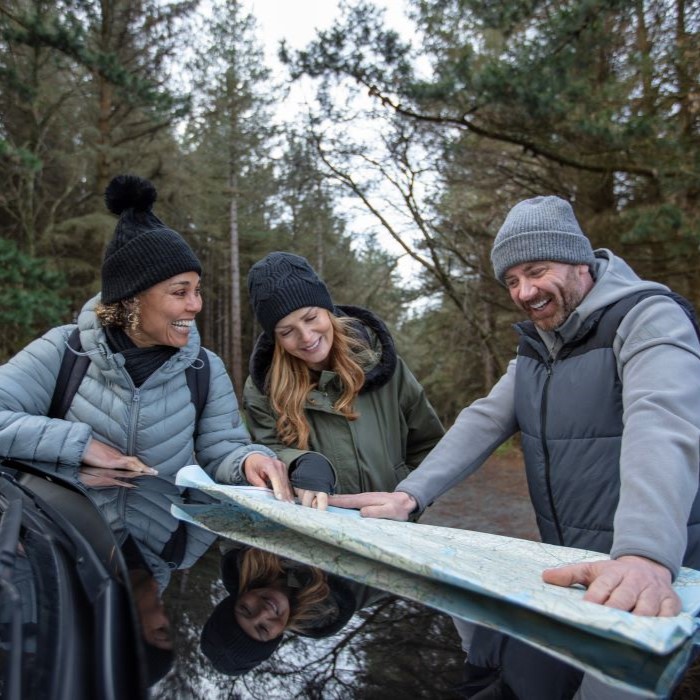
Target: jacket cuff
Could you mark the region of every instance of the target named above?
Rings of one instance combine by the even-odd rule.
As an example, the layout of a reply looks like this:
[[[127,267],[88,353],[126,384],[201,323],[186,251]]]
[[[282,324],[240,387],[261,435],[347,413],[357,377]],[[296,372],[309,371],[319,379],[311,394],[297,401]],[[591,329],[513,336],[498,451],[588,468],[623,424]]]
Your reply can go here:
[[[243,469],[244,463],[248,456],[252,454],[262,454],[271,458],[276,459],[276,454],[268,447],[261,445],[254,444],[246,446],[243,453],[238,452],[225,458],[215,471],[214,479],[219,483],[237,485],[243,485],[248,483],[245,477]]]

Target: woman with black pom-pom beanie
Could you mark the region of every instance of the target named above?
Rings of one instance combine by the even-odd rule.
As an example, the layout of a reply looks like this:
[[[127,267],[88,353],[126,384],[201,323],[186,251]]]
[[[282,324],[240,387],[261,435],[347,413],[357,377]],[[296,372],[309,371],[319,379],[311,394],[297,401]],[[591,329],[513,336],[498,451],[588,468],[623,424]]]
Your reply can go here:
[[[138,546],[127,550],[143,560],[164,589],[172,567],[190,567],[212,542],[215,536],[193,527],[181,525],[170,513],[170,505],[183,500],[173,480],[178,469],[196,460],[217,482],[271,484],[281,498],[291,499],[285,468],[269,448],[253,444],[241,419],[230,379],[220,358],[201,346],[194,319],[201,308],[199,259],[181,235],[164,224],[151,210],[158,196],[152,183],[136,176],[120,175],[110,182],[105,194],[107,208],[119,217],[102,265],[101,293],[84,305],[76,324],[53,328],[0,367],[0,457],[33,463],[42,469],[81,481],[123,543],[130,539]],[[66,354],[85,359],[77,391],[68,403],[53,395]],[[191,385],[203,385],[196,395]]]

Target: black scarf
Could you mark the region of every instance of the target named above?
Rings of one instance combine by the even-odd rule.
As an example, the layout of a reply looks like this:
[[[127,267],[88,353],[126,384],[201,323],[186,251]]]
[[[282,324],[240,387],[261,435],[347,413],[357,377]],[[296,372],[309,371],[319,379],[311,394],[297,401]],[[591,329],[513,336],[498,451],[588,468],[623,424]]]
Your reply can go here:
[[[143,348],[138,348],[121,328],[109,326],[105,328],[108,343],[112,351],[121,353],[125,358],[125,368],[137,388],[141,386],[146,380],[152,374],[178,351],[176,347],[159,345]]]

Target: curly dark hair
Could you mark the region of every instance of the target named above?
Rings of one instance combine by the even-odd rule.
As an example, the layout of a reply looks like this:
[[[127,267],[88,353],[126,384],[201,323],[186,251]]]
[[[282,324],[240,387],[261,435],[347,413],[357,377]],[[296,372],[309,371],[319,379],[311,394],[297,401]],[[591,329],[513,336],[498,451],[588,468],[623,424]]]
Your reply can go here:
[[[138,297],[122,300],[107,304],[99,303],[95,308],[95,313],[103,326],[110,326],[125,329],[136,330],[140,323],[140,303]]]

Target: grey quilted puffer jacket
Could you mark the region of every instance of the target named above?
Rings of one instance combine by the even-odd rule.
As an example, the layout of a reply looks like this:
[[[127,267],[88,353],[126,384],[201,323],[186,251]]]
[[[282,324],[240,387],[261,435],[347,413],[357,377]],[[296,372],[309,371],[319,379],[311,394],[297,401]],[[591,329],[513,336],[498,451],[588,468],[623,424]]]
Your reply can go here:
[[[195,412],[184,369],[196,362],[200,347],[199,335],[194,328],[187,343],[136,389],[124,367],[124,356],[110,350],[102,326],[93,311],[99,296],[87,302],[78,319],[82,349],[91,358],[87,372],[63,420],[46,417],[62,359],[72,325],[54,328],[22,350],[0,369],[0,457],[27,461],[74,478],[91,436],[125,453],[138,456],[141,461],[158,470],[158,477],[143,477],[133,481],[138,489],[112,488],[87,489],[117,534],[131,532],[152,566],[158,565],[149,554],[159,554],[179,522],[169,514],[169,503],[182,501],[179,490],[174,484],[174,476],[180,468],[196,460],[217,482],[242,484],[241,462],[252,451],[275,456],[267,447],[251,444],[249,434],[242,421],[229,376],[220,358],[207,350],[211,371],[207,402],[200,419],[195,441]],[[191,530],[182,567],[191,565],[214,539],[208,532]]]

